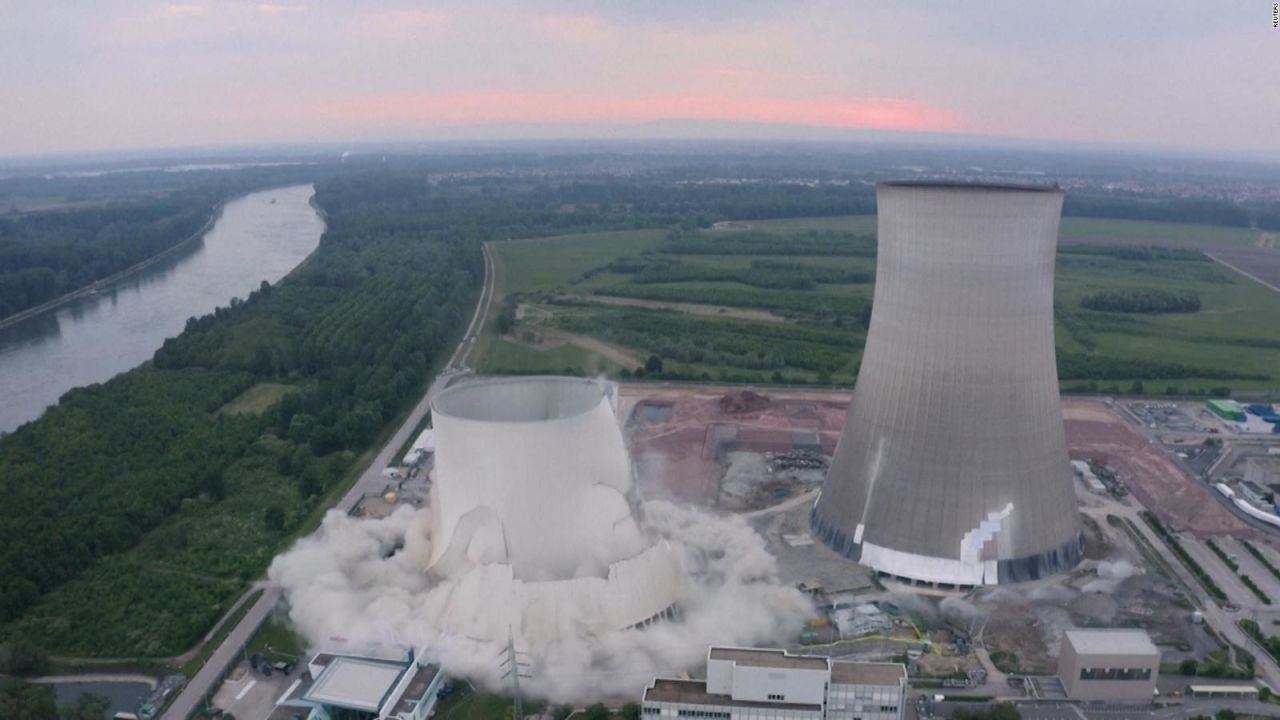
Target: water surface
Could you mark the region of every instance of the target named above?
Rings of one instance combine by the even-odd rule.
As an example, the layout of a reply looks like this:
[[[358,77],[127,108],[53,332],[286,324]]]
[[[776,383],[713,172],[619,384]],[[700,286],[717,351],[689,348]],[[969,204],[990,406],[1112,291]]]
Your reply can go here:
[[[151,358],[166,338],[180,333],[188,318],[205,314],[237,297],[245,297],[264,280],[275,283],[314,251],[325,225],[310,203],[313,186],[301,185],[254,193],[228,203],[217,221],[199,243],[104,290],[0,330],[0,432],[8,432],[40,415],[69,389],[106,380]]]
[[[151,689],[147,684],[139,682],[87,682],[57,683],[52,685],[55,691],[56,701],[59,706],[72,704],[76,702],[82,694],[87,693],[108,697],[111,702],[107,717],[110,717],[119,712],[129,712],[136,713],[143,701],[149,696]]]

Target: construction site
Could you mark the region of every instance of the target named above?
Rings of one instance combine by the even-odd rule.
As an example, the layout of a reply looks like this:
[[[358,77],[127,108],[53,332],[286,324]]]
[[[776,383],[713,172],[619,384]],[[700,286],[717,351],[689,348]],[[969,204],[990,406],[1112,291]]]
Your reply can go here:
[[[1201,479],[1188,470],[1195,458],[1188,448],[1205,448],[1204,438],[1214,437],[1212,458],[1234,453],[1229,429],[1189,418],[1168,444],[1151,440],[1152,429],[1122,403],[1095,398],[1064,398],[1062,410],[1069,455],[1077,469],[1075,488],[1085,534],[1084,557],[1074,569],[1048,578],[1011,585],[945,590],[895,578],[849,561],[811,536],[810,514],[850,405],[850,393],[791,389],[747,390],[724,387],[625,385],[620,388],[620,414],[638,470],[637,490],[646,500],[671,499],[746,520],[765,540],[777,560],[782,580],[812,595],[817,617],[797,630],[793,649],[851,659],[907,659],[914,687],[936,687],[960,694],[1057,697],[1061,690],[1052,677],[1064,631],[1074,628],[1145,628],[1160,649],[1171,693],[1192,679],[1177,673],[1191,659],[1202,675],[1245,682],[1275,665],[1241,628],[1241,621],[1253,622],[1268,636],[1280,618],[1270,598],[1280,599],[1280,547],[1268,531],[1245,522]]]

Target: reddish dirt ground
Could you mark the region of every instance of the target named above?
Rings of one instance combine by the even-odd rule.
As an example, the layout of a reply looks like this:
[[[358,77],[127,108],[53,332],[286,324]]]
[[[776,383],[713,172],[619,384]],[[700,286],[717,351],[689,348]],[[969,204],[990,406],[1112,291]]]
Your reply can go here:
[[[715,505],[723,470],[714,453],[717,427],[736,426],[738,448],[758,451],[779,450],[789,447],[791,430],[815,431],[826,454],[832,454],[844,421],[851,395],[841,392],[771,391],[761,393],[771,401],[766,409],[733,415],[721,411],[720,399],[737,389],[725,387],[657,387],[645,385],[623,385],[620,391],[633,451],[642,464],[651,463],[649,472],[641,472],[641,491],[649,497],[669,497],[700,505]],[[1139,501],[1176,529],[1203,535],[1226,534],[1249,536],[1253,532],[1210,496],[1210,490],[1186,475],[1165,454],[1098,400],[1064,397],[1063,409],[1068,447],[1073,457],[1087,457],[1108,465]],[[645,405],[670,406],[670,416],[663,422],[645,421],[642,409]]]
[[[726,413],[721,408],[720,399],[741,389],[714,387],[680,388],[658,388],[640,385],[624,385],[620,392],[622,399],[633,403],[627,422],[633,452],[643,465],[653,456],[660,456],[660,472],[641,472],[641,490],[645,495],[670,497],[701,505],[714,505],[723,469],[715,455],[717,433],[732,428],[736,433],[736,449],[764,452],[790,450],[792,430],[809,430],[816,434],[825,453],[833,453],[848,408],[849,394],[836,392],[767,392],[768,406],[752,412]],[[670,415],[665,422],[646,422],[642,416],[645,405],[670,406]]]
[[[1094,459],[1110,467],[1138,500],[1177,531],[1189,531],[1199,536],[1222,534],[1250,536],[1253,531],[1211,497],[1209,489],[1190,478],[1161,451],[1097,399],[1063,398],[1063,408],[1068,447],[1072,456]]]

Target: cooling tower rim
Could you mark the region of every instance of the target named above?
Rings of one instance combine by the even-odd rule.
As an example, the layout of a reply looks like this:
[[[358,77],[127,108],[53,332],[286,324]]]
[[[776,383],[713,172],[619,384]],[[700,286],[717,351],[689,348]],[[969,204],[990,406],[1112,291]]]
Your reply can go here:
[[[1065,191],[1056,184],[1013,183],[1009,182],[999,183],[994,182],[934,180],[891,180],[876,182],[876,188],[898,188],[943,191],[959,191],[1005,193],[1038,193],[1063,195]]]
[[[530,376],[487,378],[470,381],[447,388],[436,395],[430,405],[433,416],[476,423],[544,423],[565,420],[585,415],[593,410],[606,400],[608,391],[604,382],[597,379],[565,376]],[[569,401],[564,411],[551,416],[541,415],[530,417],[497,417],[488,412],[479,401],[467,402],[467,396],[491,391],[495,388],[525,388],[538,387],[551,392],[563,391]]]

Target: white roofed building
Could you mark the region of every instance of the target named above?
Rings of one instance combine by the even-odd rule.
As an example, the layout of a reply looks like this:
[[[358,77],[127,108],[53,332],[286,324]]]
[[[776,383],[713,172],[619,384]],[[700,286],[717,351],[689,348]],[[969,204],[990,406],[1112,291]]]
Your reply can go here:
[[[645,718],[705,718],[712,720],[896,720],[902,717],[907,681],[906,669],[901,664],[833,661],[825,656],[794,655],[782,650],[711,647],[708,653],[706,681],[658,679],[644,692],[642,710]]]
[[[358,655],[321,652],[314,655],[308,663],[309,681],[300,678],[290,686],[279,700],[269,720],[331,720],[335,718],[367,720],[425,720],[431,712],[444,677],[440,666],[420,659],[413,649],[406,648],[402,656],[388,659],[385,653]]]

